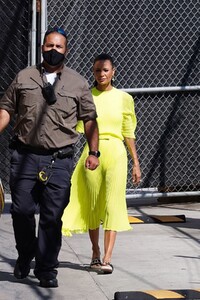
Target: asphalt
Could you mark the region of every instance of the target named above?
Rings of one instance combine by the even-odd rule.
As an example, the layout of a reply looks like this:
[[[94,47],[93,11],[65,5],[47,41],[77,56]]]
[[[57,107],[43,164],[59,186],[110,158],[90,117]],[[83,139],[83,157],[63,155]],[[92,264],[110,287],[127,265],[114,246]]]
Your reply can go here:
[[[52,289],[43,288],[38,285],[38,281],[33,274],[34,261],[29,275],[26,279],[18,280],[13,276],[13,269],[17,255],[13,233],[11,217],[9,212],[10,202],[7,198],[4,211],[0,219],[0,235],[1,239],[0,256],[0,300],[34,300],[38,299],[75,300],[95,300],[132,299],[136,300],[145,299],[159,299],[157,298],[148,298],[148,291],[160,291],[165,290],[169,291],[184,290],[200,290],[200,224],[199,220],[200,216],[200,202],[166,203],[161,203],[155,200],[128,201],[128,212],[130,216],[146,217],[147,222],[132,224],[133,231],[118,233],[112,261],[114,268],[114,272],[110,275],[102,275],[90,270],[89,265],[91,257],[91,246],[87,234],[83,234],[75,235],[69,238],[63,236],[62,247],[59,257],[60,265],[58,271],[58,275],[59,287]],[[185,215],[185,221],[170,222],[170,220],[162,223],[148,221],[152,215],[163,216],[174,216]],[[130,293],[135,291],[145,292],[145,296],[141,298],[137,295],[133,299]],[[100,244],[103,253],[103,232],[101,228],[100,235]],[[191,299],[200,299],[199,297]]]

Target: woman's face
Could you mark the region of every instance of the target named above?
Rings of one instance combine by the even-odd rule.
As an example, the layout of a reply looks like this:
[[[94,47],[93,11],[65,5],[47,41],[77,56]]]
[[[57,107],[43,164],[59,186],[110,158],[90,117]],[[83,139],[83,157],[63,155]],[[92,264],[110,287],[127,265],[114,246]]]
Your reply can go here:
[[[94,77],[97,83],[97,88],[100,90],[108,90],[112,88],[112,84],[111,81],[114,75],[115,71],[110,61],[111,60],[98,60],[100,61],[96,61],[93,67]]]

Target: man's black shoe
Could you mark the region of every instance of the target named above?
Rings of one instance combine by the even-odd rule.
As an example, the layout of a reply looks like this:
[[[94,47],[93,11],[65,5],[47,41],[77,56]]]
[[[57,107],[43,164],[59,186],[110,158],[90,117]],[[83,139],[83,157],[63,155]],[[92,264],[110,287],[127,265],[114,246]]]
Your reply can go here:
[[[54,288],[58,287],[58,280],[55,278],[51,279],[41,279],[40,281],[40,285],[41,287],[50,288]]]
[[[23,269],[21,265],[20,267],[19,258],[16,262],[14,270],[14,276],[18,279],[23,279],[27,277],[30,271],[30,266],[29,264],[25,266],[23,266]]]

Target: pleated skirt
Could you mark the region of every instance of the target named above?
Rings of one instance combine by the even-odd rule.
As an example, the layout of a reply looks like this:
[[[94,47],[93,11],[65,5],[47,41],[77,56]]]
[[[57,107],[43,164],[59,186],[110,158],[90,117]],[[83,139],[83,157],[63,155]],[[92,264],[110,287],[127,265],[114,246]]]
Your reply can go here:
[[[85,161],[88,155],[88,146],[86,145],[73,173],[71,183],[71,190],[70,201],[64,212],[62,219],[62,231],[63,235],[70,236],[74,233],[82,233],[86,232],[90,229],[97,229],[101,224],[104,230],[122,231],[131,230],[132,228],[129,223],[127,210],[126,199],[127,166],[127,153],[123,141],[113,137],[99,139],[99,148],[101,155],[99,159],[100,163],[99,167],[93,171],[85,168]]]

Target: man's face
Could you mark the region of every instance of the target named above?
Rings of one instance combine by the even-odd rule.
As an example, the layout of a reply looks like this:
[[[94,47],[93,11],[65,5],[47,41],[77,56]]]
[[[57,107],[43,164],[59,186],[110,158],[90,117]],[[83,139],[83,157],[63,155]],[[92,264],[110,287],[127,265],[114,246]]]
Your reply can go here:
[[[46,51],[50,51],[50,50],[54,49],[58,52],[62,54],[66,55],[68,49],[67,48],[67,42],[65,37],[61,34],[56,32],[51,32],[53,33],[48,34],[45,39],[44,44],[42,46],[42,52]]]

